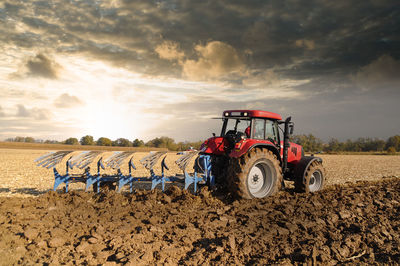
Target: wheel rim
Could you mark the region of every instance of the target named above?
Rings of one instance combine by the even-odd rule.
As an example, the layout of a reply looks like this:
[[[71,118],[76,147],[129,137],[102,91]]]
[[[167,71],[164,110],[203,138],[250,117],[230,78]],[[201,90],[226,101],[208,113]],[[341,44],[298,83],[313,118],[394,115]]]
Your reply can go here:
[[[248,186],[249,191],[252,196],[258,198],[262,198],[268,195],[273,185],[273,180],[271,168],[270,168],[267,163],[261,162],[253,165],[249,172],[247,180]]]
[[[319,191],[322,186],[322,175],[321,171],[317,170],[315,171],[314,171],[310,177],[309,184],[309,191],[312,192]]]

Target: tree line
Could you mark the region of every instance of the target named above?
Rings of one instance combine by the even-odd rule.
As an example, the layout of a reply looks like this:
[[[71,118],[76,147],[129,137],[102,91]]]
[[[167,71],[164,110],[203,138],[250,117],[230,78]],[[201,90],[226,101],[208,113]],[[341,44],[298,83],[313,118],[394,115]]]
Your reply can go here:
[[[381,152],[385,152],[393,154],[400,151],[400,135],[390,136],[386,141],[378,138],[359,138],[355,140],[347,140],[342,142],[332,137],[328,142],[324,142],[320,139],[311,134],[306,135],[294,135],[291,137],[291,141],[296,143],[302,145],[306,152],[321,152],[319,151],[328,152]]]
[[[400,151],[400,135],[396,135],[388,138],[386,141],[378,138],[360,138],[353,140],[340,141],[334,138],[330,139],[328,142],[324,142],[320,139],[311,134],[306,135],[295,135],[291,136],[291,141],[303,146],[305,152],[373,152],[385,152],[393,154]],[[176,143],[174,139],[165,136],[155,138],[146,142],[137,138],[132,141],[125,138],[119,138],[114,140],[104,137],[94,140],[93,136],[87,135],[79,139],[75,138],[69,138],[61,142],[50,140],[36,140],[31,137],[18,137],[6,139],[6,141],[14,142],[43,143],[56,144],[79,145],[117,146],[120,147],[145,147],[166,148],[172,151],[180,151],[189,149],[191,147],[199,149],[203,141],[191,142],[180,142]]]
[[[132,141],[128,139],[124,138],[119,138],[115,140],[110,139],[105,137],[101,137],[96,140],[91,135],[87,135],[80,138],[80,139],[72,137],[60,142],[53,140],[43,140],[35,139],[31,137],[21,137],[9,138],[4,141],[11,142],[41,143],[50,144],[55,144],[78,145],[88,145],[107,146],[130,147],[143,147],[166,148],[172,151],[180,151],[187,150],[192,147],[198,150],[203,142],[204,141],[190,142],[180,142],[176,143],[174,139],[164,136],[155,138],[146,142],[137,138]]]

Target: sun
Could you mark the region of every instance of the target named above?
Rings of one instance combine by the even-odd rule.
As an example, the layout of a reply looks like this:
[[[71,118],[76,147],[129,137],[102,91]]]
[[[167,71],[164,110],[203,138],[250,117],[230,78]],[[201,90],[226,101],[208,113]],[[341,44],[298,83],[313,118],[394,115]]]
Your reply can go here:
[[[114,140],[118,138],[126,138],[132,141],[133,139],[138,138],[141,134],[141,129],[138,116],[127,108],[112,101],[106,101],[102,103],[98,103],[94,106],[88,106],[88,110],[83,124],[85,131],[97,138],[106,137]]]

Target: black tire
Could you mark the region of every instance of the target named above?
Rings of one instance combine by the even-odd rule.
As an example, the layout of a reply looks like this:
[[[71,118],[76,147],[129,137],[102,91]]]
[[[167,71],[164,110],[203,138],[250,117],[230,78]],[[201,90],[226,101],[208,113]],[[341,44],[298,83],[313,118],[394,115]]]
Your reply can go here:
[[[232,191],[240,197],[247,199],[268,197],[274,194],[281,189],[282,180],[283,180],[281,167],[279,162],[275,155],[270,151],[266,149],[254,149],[239,158],[231,158],[228,170],[228,184]]]
[[[217,157],[218,156],[214,156],[211,158],[212,170],[212,174],[214,177],[217,184],[222,185],[226,187],[226,181],[227,171],[229,164],[229,157],[225,156],[221,156]]]
[[[295,190],[298,192],[306,192],[304,193],[315,192],[321,190],[322,190],[323,187],[325,182],[325,170],[321,162],[317,161],[313,161],[307,169],[304,178],[301,176],[295,179]]]

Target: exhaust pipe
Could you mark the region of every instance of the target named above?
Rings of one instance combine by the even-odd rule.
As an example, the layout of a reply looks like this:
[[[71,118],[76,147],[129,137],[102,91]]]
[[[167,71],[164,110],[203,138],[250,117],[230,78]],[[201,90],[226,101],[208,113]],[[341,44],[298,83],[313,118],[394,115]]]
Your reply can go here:
[[[288,151],[289,146],[290,148],[290,143],[289,141],[290,135],[292,132],[293,127],[290,127],[291,123],[291,117],[287,117],[284,123],[284,138],[283,142],[284,142],[283,146],[283,150],[282,169],[282,173],[285,174],[287,170]]]

